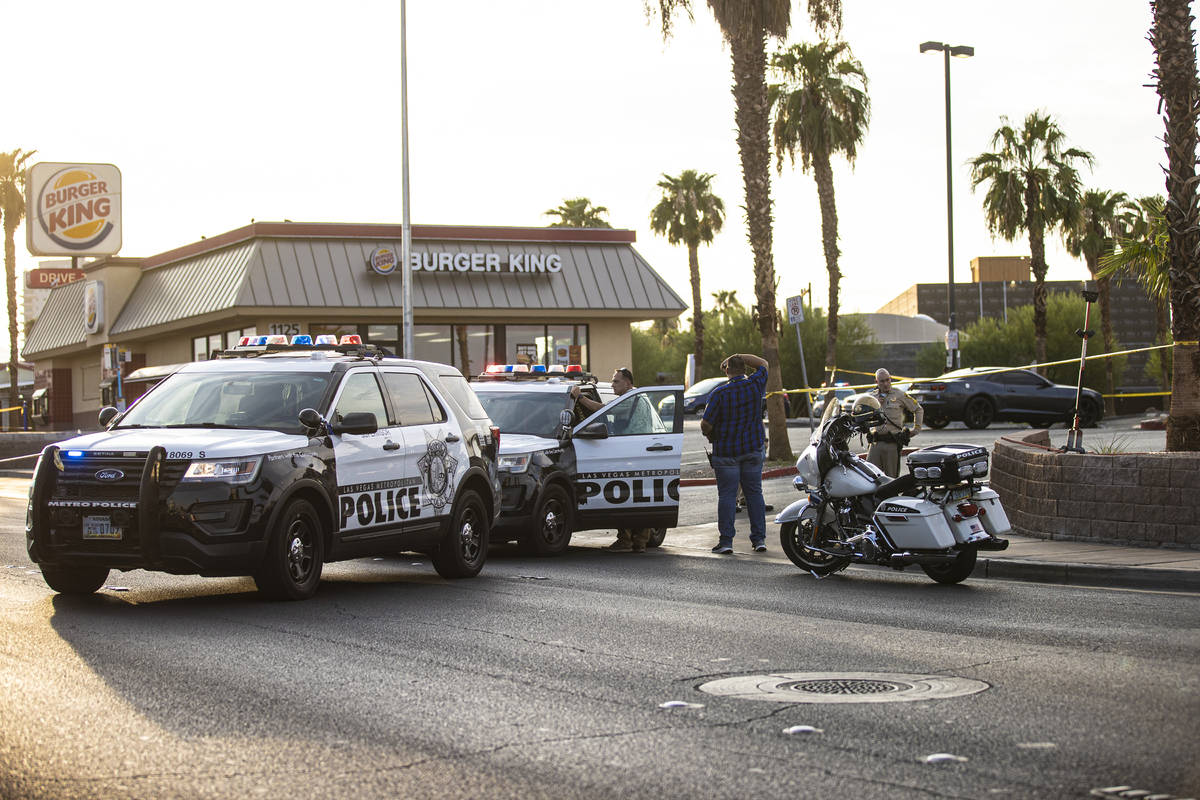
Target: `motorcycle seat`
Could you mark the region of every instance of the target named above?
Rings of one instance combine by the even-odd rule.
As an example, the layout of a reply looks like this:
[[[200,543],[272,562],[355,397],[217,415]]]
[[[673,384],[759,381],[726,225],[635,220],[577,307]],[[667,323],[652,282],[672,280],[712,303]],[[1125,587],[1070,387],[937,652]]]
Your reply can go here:
[[[890,481],[879,488],[875,493],[877,499],[882,500],[911,492],[916,486],[916,479],[910,472]]]

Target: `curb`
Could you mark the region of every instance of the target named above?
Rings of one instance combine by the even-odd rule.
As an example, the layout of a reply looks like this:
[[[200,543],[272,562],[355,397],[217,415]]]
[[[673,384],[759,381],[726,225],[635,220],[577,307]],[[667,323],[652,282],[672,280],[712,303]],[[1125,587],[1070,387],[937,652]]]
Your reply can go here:
[[[767,470],[762,473],[762,479],[768,479],[793,475],[797,474],[797,469],[793,466]],[[681,478],[679,484],[682,487],[697,486],[711,486],[716,484],[715,476],[714,478]]]
[[[1107,588],[1150,589],[1200,593],[1200,570],[1188,570],[1147,567],[1116,566],[1063,562],[1030,561],[1017,559],[981,558],[977,563],[973,577]]]

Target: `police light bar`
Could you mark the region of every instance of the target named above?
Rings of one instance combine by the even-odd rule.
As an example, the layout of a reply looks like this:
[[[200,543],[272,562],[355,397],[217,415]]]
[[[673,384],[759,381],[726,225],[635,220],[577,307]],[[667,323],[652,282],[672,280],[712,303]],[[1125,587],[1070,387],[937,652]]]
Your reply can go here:
[[[291,342],[292,346],[301,345],[311,346],[313,342],[311,335],[293,335],[291,338]]]
[[[316,337],[316,345],[336,345],[338,341],[337,336],[332,334],[321,334]]]
[[[264,335],[254,337],[253,341],[250,344],[253,346],[264,346],[268,344],[268,336]]]
[[[511,371],[515,373],[528,373],[530,370],[529,365],[525,364],[517,364],[512,366]]]
[[[565,366],[561,364],[554,364],[549,367],[548,372],[552,374],[561,374],[565,372]]]
[[[251,345],[252,342],[255,337],[244,336],[239,338],[238,347]]]
[[[281,334],[267,336],[264,344],[271,345],[288,345],[288,336]]]
[[[566,366],[565,373],[583,373],[582,365],[577,364],[571,364]]]
[[[536,364],[531,367],[530,371],[533,373],[543,374],[547,372],[546,366],[541,364]]]
[[[340,343],[342,345],[361,345],[362,341],[361,336],[356,334],[346,334],[341,336]]]
[[[505,373],[511,370],[511,365],[497,364],[487,365],[485,372],[487,374],[496,374]]]

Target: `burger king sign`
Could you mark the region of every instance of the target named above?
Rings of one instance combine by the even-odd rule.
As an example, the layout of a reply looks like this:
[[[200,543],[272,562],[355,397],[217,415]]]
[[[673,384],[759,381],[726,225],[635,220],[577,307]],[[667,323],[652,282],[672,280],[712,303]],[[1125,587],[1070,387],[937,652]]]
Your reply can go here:
[[[31,254],[45,256],[115,255],[121,248],[121,175],[118,168],[110,164],[78,164],[43,162],[30,168],[26,177],[27,247]]]

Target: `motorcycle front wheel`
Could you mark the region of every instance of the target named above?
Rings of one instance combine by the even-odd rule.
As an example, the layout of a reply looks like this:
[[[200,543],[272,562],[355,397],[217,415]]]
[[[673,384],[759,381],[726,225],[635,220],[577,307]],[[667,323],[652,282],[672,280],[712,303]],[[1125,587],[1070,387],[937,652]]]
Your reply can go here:
[[[924,572],[932,579],[941,584],[955,584],[961,582],[971,575],[976,565],[977,549],[972,546],[961,551],[954,561],[943,564],[931,565],[921,565]]]
[[[780,534],[781,546],[786,555],[796,566],[813,574],[818,577],[825,577],[846,567],[850,559],[828,555],[811,549],[815,532],[815,521],[811,518],[802,517],[797,521],[786,522],[782,525]]]

